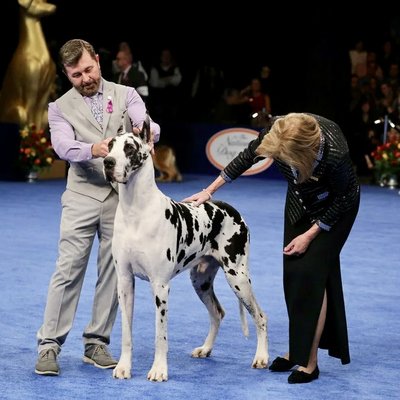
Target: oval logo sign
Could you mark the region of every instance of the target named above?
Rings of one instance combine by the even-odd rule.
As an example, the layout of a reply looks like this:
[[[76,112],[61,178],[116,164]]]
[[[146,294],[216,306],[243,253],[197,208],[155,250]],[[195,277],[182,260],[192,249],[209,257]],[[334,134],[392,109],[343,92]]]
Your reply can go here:
[[[241,128],[229,128],[215,133],[208,141],[206,147],[206,154],[209,161],[219,170],[223,170],[227,164],[248,146],[249,142],[258,137],[259,132],[251,129]],[[269,159],[267,158],[259,161],[241,175],[251,175],[259,173],[265,170],[269,164]]]

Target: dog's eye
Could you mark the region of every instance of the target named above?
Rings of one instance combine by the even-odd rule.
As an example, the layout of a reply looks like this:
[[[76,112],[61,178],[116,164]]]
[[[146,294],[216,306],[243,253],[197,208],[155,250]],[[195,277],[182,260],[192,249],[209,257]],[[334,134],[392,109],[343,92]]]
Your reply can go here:
[[[108,149],[110,152],[113,147],[115,140],[116,139],[112,139],[108,144]]]
[[[127,156],[131,156],[134,152],[135,150],[135,146],[133,145],[134,144],[126,143],[124,147],[124,151]]]

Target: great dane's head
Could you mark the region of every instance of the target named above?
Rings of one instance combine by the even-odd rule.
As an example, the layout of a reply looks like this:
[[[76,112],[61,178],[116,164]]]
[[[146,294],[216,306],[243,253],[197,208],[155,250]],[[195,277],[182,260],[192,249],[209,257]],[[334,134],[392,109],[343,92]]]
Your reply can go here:
[[[150,152],[152,147],[151,143],[150,120],[149,116],[146,112],[146,117],[139,133],[125,132],[124,115],[122,119],[122,123],[117,135],[109,142],[109,154],[103,159],[103,169],[106,179],[111,182],[126,183],[133,172],[139,169],[150,156]]]

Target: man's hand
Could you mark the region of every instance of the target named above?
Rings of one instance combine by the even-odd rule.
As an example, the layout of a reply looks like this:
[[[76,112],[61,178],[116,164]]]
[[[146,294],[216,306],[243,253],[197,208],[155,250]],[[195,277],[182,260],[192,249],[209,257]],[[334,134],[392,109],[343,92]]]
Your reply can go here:
[[[103,157],[103,158],[107,156],[109,152],[108,147],[109,142],[112,140],[112,137],[108,137],[110,138],[105,139],[100,142],[96,143],[92,145],[92,152],[93,158]]]

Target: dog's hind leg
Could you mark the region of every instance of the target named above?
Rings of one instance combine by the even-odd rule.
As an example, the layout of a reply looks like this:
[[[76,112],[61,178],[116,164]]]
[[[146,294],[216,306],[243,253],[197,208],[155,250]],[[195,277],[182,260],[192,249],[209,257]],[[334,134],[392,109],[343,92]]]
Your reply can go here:
[[[257,302],[252,289],[248,268],[248,259],[247,255],[237,255],[235,264],[232,264],[228,257],[224,258],[227,264],[223,266],[226,278],[233,291],[252,317],[256,326],[257,338],[257,349],[252,364],[252,368],[267,368],[269,359],[268,350],[267,325],[267,317]],[[245,254],[248,254],[246,250]]]
[[[168,321],[168,305],[169,283],[151,282],[156,309],[155,310],[155,352],[153,364],[147,376],[147,379],[153,381],[168,381],[168,366],[167,362],[168,346],[168,333],[167,329]]]
[[[113,377],[120,379],[131,379],[132,355],[132,324],[134,304],[135,278],[130,272],[123,275],[119,275],[117,266],[118,282],[117,286],[118,292],[118,299],[121,312],[122,333],[121,354],[119,361],[113,372]]]
[[[216,337],[218,333],[221,321],[226,313],[220,304],[215,294],[213,284],[219,265],[213,257],[204,257],[202,262],[198,266],[191,269],[190,276],[193,286],[200,299],[205,305],[208,311],[210,320],[210,326],[208,334],[203,345],[194,349],[192,352],[192,357],[199,358],[204,358],[210,356]]]

